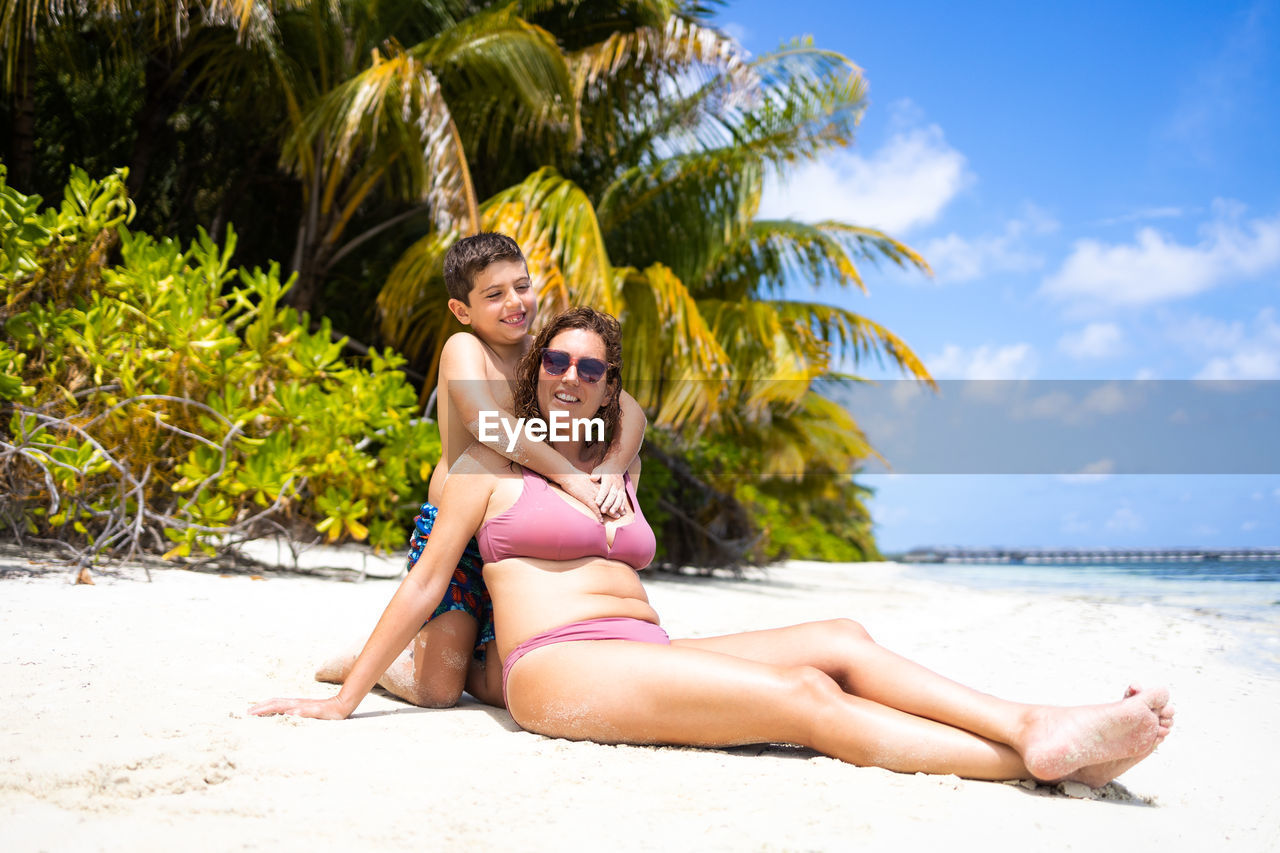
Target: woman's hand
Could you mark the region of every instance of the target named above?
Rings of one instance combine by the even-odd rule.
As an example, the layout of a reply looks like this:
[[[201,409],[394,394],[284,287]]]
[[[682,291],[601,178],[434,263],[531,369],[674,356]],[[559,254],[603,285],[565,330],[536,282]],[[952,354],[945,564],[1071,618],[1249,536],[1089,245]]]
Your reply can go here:
[[[595,498],[595,502],[602,514],[611,518],[617,518],[622,516],[626,510],[628,502],[623,475],[619,473],[604,473],[599,466],[590,475],[592,481],[599,484]]]
[[[341,706],[336,696],[324,700],[304,699],[274,699],[252,706],[249,710],[250,714],[262,716],[284,714],[316,719],[339,720],[347,718],[350,714]]]

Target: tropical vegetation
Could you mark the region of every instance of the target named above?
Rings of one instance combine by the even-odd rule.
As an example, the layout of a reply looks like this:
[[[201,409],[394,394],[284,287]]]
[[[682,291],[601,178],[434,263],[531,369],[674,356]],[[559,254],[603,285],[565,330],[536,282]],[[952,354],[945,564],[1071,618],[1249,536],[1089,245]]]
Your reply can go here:
[[[845,381],[865,358],[880,359],[926,381],[926,370],[902,340],[862,314],[795,296],[803,282],[862,288],[861,264],[876,261],[927,270],[922,257],[887,234],[845,223],[764,220],[758,216],[765,185],[805,160],[851,143],[867,99],[863,76],[848,59],[801,40],[755,58],[710,24],[710,9],[689,0],[523,0],[502,3],[453,0],[280,0],[209,0],[188,5],[159,0],[0,0],[0,46],[8,104],[0,117],[14,184],[54,196],[74,163],[102,176],[125,164],[139,230],[191,241],[204,229],[217,237],[236,222],[235,262],[265,268],[278,256],[295,281],[281,300],[347,335],[348,353],[379,344],[402,354],[427,401],[442,340],[458,328],[446,310],[439,261],[453,239],[482,228],[510,232],[526,249],[546,314],[565,304],[588,303],[619,315],[626,330],[626,383],[650,414],[645,500],[662,522],[666,561],[711,566],[788,555],[846,559],[875,553],[863,492],[848,476],[871,451],[851,415],[818,392],[820,381]]]
[[[133,213],[120,171],[97,183],[76,169],[57,208],[8,187],[0,166],[0,293],[6,341],[0,344],[0,493],[0,523],[19,540],[59,546],[86,566],[102,553],[134,555],[150,551],[173,557],[215,556],[219,547],[277,532],[293,538],[366,539],[387,550],[401,546],[414,504],[441,450],[435,424],[412,417],[416,395],[400,370],[403,358],[373,351],[361,366],[343,359],[326,320],[311,332],[303,315],[281,303],[286,288],[277,268],[235,269],[228,263],[236,245],[233,231],[221,248],[204,234],[185,248],[172,238],[155,239],[127,228]]]

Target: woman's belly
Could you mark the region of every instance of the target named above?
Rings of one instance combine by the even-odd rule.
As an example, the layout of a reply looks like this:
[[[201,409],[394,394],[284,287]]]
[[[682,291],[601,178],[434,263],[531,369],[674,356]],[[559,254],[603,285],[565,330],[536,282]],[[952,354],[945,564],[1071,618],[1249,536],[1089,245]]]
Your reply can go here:
[[[606,617],[627,617],[658,624],[659,620],[635,571],[626,564],[601,558],[589,558],[567,562],[512,558],[484,565],[483,574],[493,602],[498,650],[503,659],[519,644],[540,633],[575,622]]]

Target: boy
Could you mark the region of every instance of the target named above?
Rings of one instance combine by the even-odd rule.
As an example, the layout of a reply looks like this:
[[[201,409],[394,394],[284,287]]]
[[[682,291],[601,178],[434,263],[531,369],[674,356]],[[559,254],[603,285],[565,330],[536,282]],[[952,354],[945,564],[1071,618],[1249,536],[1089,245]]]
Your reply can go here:
[[[515,368],[533,342],[530,330],[538,305],[522,252],[512,238],[489,232],[458,240],[445,255],[444,274],[451,313],[472,331],[456,333],[446,342],[441,355],[437,388],[437,420],[441,429],[442,457],[432,473],[427,502],[416,520],[408,560],[410,569],[420,556],[434,524],[437,503],[452,464],[479,437],[480,412],[496,412],[511,427],[517,419],[511,413]],[[378,683],[413,704],[431,707],[452,707],[465,689],[481,701],[501,707],[500,665],[495,652],[491,605],[481,577],[481,560],[473,539],[456,569],[443,601],[410,646]],[[510,448],[507,427],[496,430],[496,441],[485,441],[486,446],[553,481],[588,507],[597,507],[597,520],[623,513],[627,499],[622,476],[640,449],[646,418],[635,400],[624,392],[621,398],[622,423],[602,463],[590,475],[580,472],[548,443],[526,440],[522,431]],[[353,654],[320,668],[316,680],[341,683],[355,658]],[[471,653],[479,648],[485,652],[479,661]]]

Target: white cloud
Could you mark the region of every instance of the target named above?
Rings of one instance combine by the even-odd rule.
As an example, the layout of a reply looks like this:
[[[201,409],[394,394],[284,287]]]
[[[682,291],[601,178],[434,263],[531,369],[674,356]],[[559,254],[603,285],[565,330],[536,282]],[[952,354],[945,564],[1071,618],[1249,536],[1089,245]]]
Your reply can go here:
[[[1108,415],[1117,413],[1129,409],[1133,403],[1138,402],[1130,394],[1126,394],[1121,385],[1112,382],[1108,382],[1091,390],[1082,401],[1081,408],[1086,412]]]
[[[1079,513],[1074,511],[1068,513],[1062,518],[1061,531],[1067,534],[1078,534],[1091,532],[1092,528],[1092,523],[1087,520],[1081,519]]]
[[[1073,484],[1094,484],[1108,480],[1114,471],[1115,465],[1114,461],[1109,458],[1105,458],[1086,464],[1077,474],[1061,475],[1057,478],[1062,482]]]
[[[719,26],[719,29],[727,36],[739,44],[740,46],[745,44],[752,34],[750,30],[742,24],[730,21]]]
[[[1065,418],[1077,410],[1078,406],[1074,397],[1064,391],[1052,391],[1034,398],[1024,404],[1020,403],[1013,408],[1011,412],[1016,418],[1034,418],[1054,420]]]
[[[786,174],[785,184],[776,178],[769,180],[761,204],[760,218],[792,218],[810,223],[830,219],[879,228],[899,237],[914,227],[934,222],[947,204],[973,180],[964,156],[948,144],[937,124],[898,131],[883,146],[867,157],[847,149],[827,154],[820,161],[804,165]]]
[[[982,345],[975,348],[965,348],[952,344],[946,345],[941,353],[925,360],[926,365],[934,377],[940,379],[990,380],[1029,379],[1035,373],[1037,358],[1034,349],[1029,343],[1018,343],[1004,346]]]
[[[1168,339],[1177,344],[1192,354],[1202,354],[1206,351],[1224,351],[1236,348],[1245,337],[1245,324],[1238,320],[1228,322],[1215,318],[1195,314],[1188,316],[1169,317],[1166,335]]]
[[[1131,408],[1138,401],[1132,393],[1126,394],[1121,385],[1113,382],[1109,382],[1094,387],[1078,401],[1074,395],[1063,390],[1053,390],[1027,400],[1015,399],[1009,414],[1018,419],[1037,419],[1058,420],[1068,424],[1079,424],[1093,421],[1092,415],[1111,415]]]
[[[1115,511],[1105,523],[1106,530],[1131,532],[1145,529],[1145,522],[1138,514],[1128,507],[1121,507]]]
[[[1255,277],[1280,266],[1280,216],[1240,222],[1240,206],[1218,200],[1214,205],[1214,218],[1200,227],[1198,243],[1183,245],[1151,227],[1138,230],[1133,243],[1112,245],[1089,239],[1078,241],[1060,269],[1045,280],[1041,292],[1058,299],[1109,305],[1145,305],[1189,297],[1234,279]]]
[[[1118,326],[1113,323],[1091,323],[1078,331],[1069,333],[1060,338],[1058,345],[1061,350],[1076,359],[1100,359],[1112,357],[1119,354],[1123,349],[1123,336]]]
[[[1220,44],[1220,51],[1208,60],[1187,67],[1182,74],[1183,88],[1182,96],[1161,134],[1201,162],[1213,162],[1219,142],[1225,137],[1240,130],[1239,119],[1253,111],[1267,109],[1265,95],[1269,90],[1266,69],[1272,55],[1266,16],[1270,11],[1265,3],[1254,3],[1247,13],[1230,16],[1231,24]]]
[[[1268,307],[1260,311],[1247,332],[1241,323],[1223,324],[1208,318],[1198,329],[1207,333],[1203,340],[1205,347],[1224,351],[1224,354],[1212,357],[1194,378],[1208,380],[1241,380],[1280,379],[1280,326],[1273,308]],[[1215,327],[1219,334],[1213,334]]]
[[[1099,220],[1095,224],[1101,226],[1108,226],[1152,219],[1180,218],[1187,213],[1183,208],[1172,206],[1165,206],[1161,207],[1148,207],[1117,216]]]
[[[1025,246],[1028,236],[1049,233],[1057,229],[1058,223],[1042,211],[1029,205],[1025,217],[1010,220],[1000,234],[967,238],[954,233],[927,241],[921,252],[933,269],[937,281],[969,281],[997,272],[1023,272],[1043,267],[1043,256]]]

